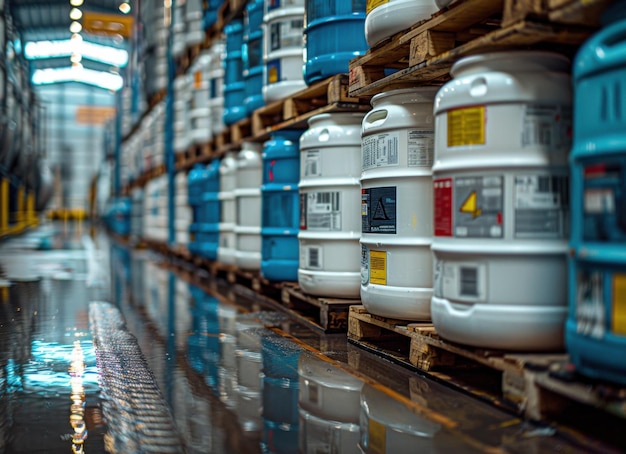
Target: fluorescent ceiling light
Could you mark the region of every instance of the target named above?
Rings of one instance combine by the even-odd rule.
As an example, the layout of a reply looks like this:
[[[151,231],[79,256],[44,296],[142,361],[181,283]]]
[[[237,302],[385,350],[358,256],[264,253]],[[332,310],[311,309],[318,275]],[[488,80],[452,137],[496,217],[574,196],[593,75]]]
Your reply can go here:
[[[116,91],[120,90],[123,85],[123,78],[118,75],[106,72],[93,70],[84,68],[79,63],[74,67],[39,69],[34,72],[32,78],[33,84],[38,85],[50,84],[64,82],[79,82],[95,86],[109,90]]]
[[[79,22],[75,21],[74,21],[70,24],[69,30],[73,33],[80,33],[81,29],[82,31],[82,26]]]
[[[76,7],[81,6],[83,4],[83,0],[70,0],[70,5]]]
[[[79,54],[88,59],[120,67],[124,67],[128,62],[128,53],[126,50],[97,44],[84,41],[80,35],[76,35],[69,40],[47,41],[32,41],[27,43],[25,47],[25,55],[27,59],[40,59],[71,56],[73,54]]]
[[[76,8],[72,8],[70,11],[69,15],[70,19],[74,20],[75,21],[80,20],[82,17],[82,12],[80,9]]]
[[[126,2],[124,2],[119,5],[119,9],[123,14],[127,14],[130,12],[131,8],[130,4]]]

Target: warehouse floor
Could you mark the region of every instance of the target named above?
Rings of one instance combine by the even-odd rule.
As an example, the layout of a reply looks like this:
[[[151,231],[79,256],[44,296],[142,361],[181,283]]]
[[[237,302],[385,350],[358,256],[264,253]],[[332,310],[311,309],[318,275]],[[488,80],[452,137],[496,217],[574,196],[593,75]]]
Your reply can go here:
[[[150,252],[133,250],[82,224],[52,223],[0,243],[0,265],[3,273],[0,292],[0,452],[27,453],[88,452],[187,452],[192,453],[331,452],[330,442],[313,437],[304,442],[305,434],[294,426],[283,432],[269,430],[263,419],[262,400],[258,395],[243,405],[232,383],[243,379],[227,358],[207,355],[201,366],[192,352],[190,339],[198,334],[197,309],[193,311],[187,284],[163,266],[166,260]],[[376,428],[370,423],[368,436],[360,436],[370,447],[369,452],[394,452],[410,430],[408,449],[419,453],[502,452],[534,453],[545,452],[620,452],[595,439],[559,427],[531,424],[498,407],[388,361],[348,343],[344,335],[324,335],[300,326],[283,315],[261,312],[242,301],[227,301],[220,295],[220,314],[237,314],[236,322],[245,324],[253,320],[263,336],[280,337],[286,350],[296,348],[364,381],[364,388],[377,391],[377,400],[368,402],[389,409]],[[94,348],[94,326],[98,327],[98,360]],[[118,314],[124,315],[125,325],[116,322]],[[95,301],[109,301],[113,305],[89,304]],[[226,334],[214,332],[222,340]]]

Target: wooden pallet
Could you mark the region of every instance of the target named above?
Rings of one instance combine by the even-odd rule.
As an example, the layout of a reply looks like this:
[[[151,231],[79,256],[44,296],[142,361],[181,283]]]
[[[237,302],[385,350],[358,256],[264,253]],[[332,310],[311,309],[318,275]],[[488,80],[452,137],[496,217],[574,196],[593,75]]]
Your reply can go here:
[[[281,299],[283,304],[290,310],[313,317],[325,332],[345,332],[348,327],[348,311],[351,306],[360,303],[360,300],[319,297],[308,295],[303,292],[297,284],[284,282],[282,286]]]
[[[540,421],[559,417],[565,408],[582,405],[592,407],[601,414],[606,413],[607,425],[612,416],[626,419],[626,389],[584,379],[572,372],[566,353],[515,353],[464,346],[441,339],[431,323],[416,323],[379,317],[368,313],[362,305],[350,306],[348,336],[351,343],[384,356],[397,363],[426,372],[435,378],[495,403],[510,408],[529,419]],[[467,374],[473,369],[478,376],[487,376],[486,372],[499,374],[500,380],[495,389],[486,387],[487,379],[467,382]]]
[[[430,20],[419,23],[410,29],[400,33],[370,50],[363,56],[351,61],[349,69],[349,95],[355,97],[374,94],[395,88],[403,88],[418,85],[438,85],[450,79],[449,71],[453,63],[465,56],[485,52],[542,46],[547,48],[558,47],[559,51],[572,54],[580,44],[586,40],[595,29],[594,25],[598,20],[598,11],[602,10],[608,0],[588,0],[569,3],[549,12],[546,8],[545,20],[524,20],[525,16],[534,18],[538,15],[524,13],[521,5],[533,2],[533,0],[461,0],[432,16]],[[590,14],[589,21],[576,20],[575,16]],[[516,20],[509,19],[514,13],[507,10],[515,10]],[[566,0],[552,0],[552,5],[557,2]],[[547,18],[557,19],[548,23]],[[534,0],[540,4],[543,0]],[[397,71],[389,75],[390,70]]]
[[[344,74],[339,74],[304,89],[282,100],[276,101],[253,112],[252,117],[252,135],[257,140],[266,140],[272,132],[286,128],[297,129],[306,129],[308,119],[314,115],[322,113],[343,111],[352,112],[367,111],[371,108],[369,102],[369,97],[363,97],[359,98],[348,96],[348,77]]]

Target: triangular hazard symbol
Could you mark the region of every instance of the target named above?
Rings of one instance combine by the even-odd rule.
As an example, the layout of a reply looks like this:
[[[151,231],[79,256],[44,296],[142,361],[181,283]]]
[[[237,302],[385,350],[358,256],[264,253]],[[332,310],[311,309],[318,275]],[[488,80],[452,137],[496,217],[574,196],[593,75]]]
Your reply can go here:
[[[374,214],[373,218],[371,219],[376,220],[389,220],[389,218],[387,214],[381,196],[378,200]]]
[[[463,203],[459,211],[464,213],[468,213],[472,214],[473,218],[480,216],[482,210],[477,207],[477,196],[476,191],[472,191]]]

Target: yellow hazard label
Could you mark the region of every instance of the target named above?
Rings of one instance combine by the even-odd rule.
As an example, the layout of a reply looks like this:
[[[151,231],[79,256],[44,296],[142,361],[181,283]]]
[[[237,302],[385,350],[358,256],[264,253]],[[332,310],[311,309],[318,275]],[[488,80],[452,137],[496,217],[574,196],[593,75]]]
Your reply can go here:
[[[268,83],[272,84],[278,82],[278,69],[274,66],[272,66],[268,68]]]
[[[473,107],[455,109],[447,112],[447,118],[448,122],[447,135],[447,143],[449,147],[472,145],[485,145],[485,106],[475,106]]]
[[[612,326],[612,330],[615,334],[626,335],[626,274],[615,274],[613,277],[613,297]]]
[[[367,0],[366,5],[366,14],[367,14],[374,9],[379,6],[384,4],[389,3],[389,0]]]
[[[386,259],[386,252],[382,251],[376,251],[370,250],[370,282],[373,284],[383,285],[387,285],[387,278]]]
[[[472,214],[473,219],[481,215],[482,210],[477,207],[477,196],[476,191],[472,191],[460,208],[460,212]]]
[[[386,451],[386,427],[381,423],[370,418],[368,432],[369,448],[368,452],[379,454],[384,454]]]
[[[196,71],[194,74],[194,89],[200,89],[202,85],[202,72],[200,71]]]

